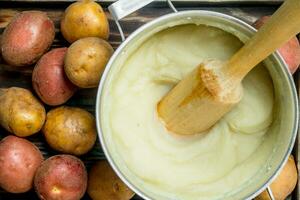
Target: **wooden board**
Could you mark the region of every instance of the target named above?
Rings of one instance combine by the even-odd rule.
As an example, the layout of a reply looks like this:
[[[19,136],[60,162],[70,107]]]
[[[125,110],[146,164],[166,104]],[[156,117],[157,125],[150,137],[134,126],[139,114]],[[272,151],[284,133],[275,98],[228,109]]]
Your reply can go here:
[[[70,3],[71,0],[57,0],[53,1],[49,0],[41,0],[46,2],[47,6],[43,3],[36,3],[38,0],[14,0],[10,1],[6,0],[0,0],[0,36],[6,26],[15,14],[24,10],[42,10],[48,13],[49,17],[55,22],[56,30],[56,36],[52,48],[67,46],[69,45],[63,38],[59,31],[59,23],[64,10]],[[180,3],[178,6],[179,10],[189,10],[194,9],[211,10],[231,15],[241,19],[248,23],[252,23],[258,18],[264,15],[268,15],[272,14],[282,0],[269,0],[263,2],[268,2],[271,4],[269,5],[253,5],[233,6],[230,4],[226,4],[226,2],[240,1],[242,0],[219,0],[215,1],[211,0],[202,0],[182,1],[174,0]],[[154,3],[129,16],[122,21],[122,26],[126,35],[128,35],[142,25],[158,17],[171,12],[165,3],[156,4]],[[27,68],[24,70],[17,69],[7,65],[0,59],[0,87],[7,87],[14,86],[25,87],[31,89],[31,77],[32,67]],[[66,103],[68,105],[81,107],[86,109],[92,113],[94,112],[96,89],[79,90],[74,97]],[[98,160],[105,159],[105,157],[98,141],[91,152],[81,158],[89,169],[92,164]],[[52,151],[46,144],[41,134],[38,134],[28,138],[32,141],[42,150],[45,157],[49,157],[57,153]],[[0,191],[0,200],[7,200],[11,199],[16,200],[37,199],[34,192],[18,195],[13,195]],[[115,24],[107,12],[111,29],[111,33],[109,41],[115,49],[119,46],[121,40]],[[5,130],[0,128],[0,139],[8,134]],[[102,0],[103,4],[105,7],[113,1],[110,0]],[[201,3],[210,2],[209,4],[205,5],[190,4],[194,2]],[[223,2],[224,4],[216,6],[211,2]],[[247,0],[247,2],[262,2],[264,0]],[[83,199],[89,199],[87,195]],[[142,199],[136,196],[134,199]]]

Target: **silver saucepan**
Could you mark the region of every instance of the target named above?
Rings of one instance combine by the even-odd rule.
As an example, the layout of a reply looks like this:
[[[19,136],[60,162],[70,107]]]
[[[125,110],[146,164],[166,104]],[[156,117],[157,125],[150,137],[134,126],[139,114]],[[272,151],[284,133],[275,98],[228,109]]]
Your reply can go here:
[[[110,122],[103,110],[105,107],[106,99],[109,94],[108,87],[111,75],[117,72],[123,61],[129,56],[132,51],[155,33],[173,26],[195,23],[221,28],[239,38],[242,42],[246,42],[256,31],[253,27],[234,17],[220,13],[202,10],[184,11],[177,12],[170,0],[167,1],[170,7],[175,12],[158,18],[142,26],[129,36],[126,40],[119,22],[122,18],[152,2],[153,0],[120,0],[110,6],[109,10],[115,20],[121,34],[123,42],[115,52],[111,58],[103,74],[98,91],[97,97],[96,108],[97,127],[102,147],[107,158],[113,169],[123,181],[134,191],[144,199],[156,199],[163,200],[171,198],[157,196],[148,192],[128,176],[128,172],[120,168],[119,155],[113,150],[113,146],[107,139],[110,135],[105,129],[105,125]],[[272,151],[265,165],[261,170],[246,187],[242,188],[236,193],[221,199],[236,200],[251,199],[267,188],[271,198],[274,199],[271,190],[267,187],[270,183],[276,177],[283,166],[292,150],[297,133],[298,121],[298,103],[295,86],[292,77],[288,71],[286,64],[277,52],[264,61],[264,63],[272,78],[274,86],[275,92],[276,110],[273,124],[270,129],[273,133],[271,139],[274,143]]]

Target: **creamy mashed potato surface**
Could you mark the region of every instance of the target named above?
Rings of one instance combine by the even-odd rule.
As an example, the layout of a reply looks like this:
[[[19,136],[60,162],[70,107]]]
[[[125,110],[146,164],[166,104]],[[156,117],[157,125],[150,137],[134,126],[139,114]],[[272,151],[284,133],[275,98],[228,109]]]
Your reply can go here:
[[[221,199],[226,194],[234,193],[244,183],[248,182],[259,171],[264,161],[268,147],[256,154],[257,150],[261,147],[267,132],[272,122],[274,99],[272,80],[264,66],[258,66],[243,80],[244,94],[241,102],[212,128],[207,133],[188,137],[178,136],[168,132],[157,117],[156,106],[159,100],[183,77],[205,59],[212,59],[226,60],[243,45],[237,38],[226,32],[216,28],[199,25],[185,25],[167,29],[156,34],[141,45],[125,62],[118,73],[114,75],[108,89],[110,94],[107,116],[110,122],[109,127],[113,143],[124,163],[124,167],[130,170],[135,179],[139,180],[140,186],[159,196],[182,200],[197,199]]]

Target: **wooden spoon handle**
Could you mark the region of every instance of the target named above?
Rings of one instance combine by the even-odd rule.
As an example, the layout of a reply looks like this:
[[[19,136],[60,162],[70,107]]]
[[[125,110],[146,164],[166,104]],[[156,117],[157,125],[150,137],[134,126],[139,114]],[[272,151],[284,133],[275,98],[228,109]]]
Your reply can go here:
[[[291,38],[300,32],[300,0],[286,0],[283,4],[272,16],[259,30],[254,37],[249,40],[227,63],[222,70],[225,76],[240,81],[246,76],[249,71],[253,68],[260,62],[272,53]]]

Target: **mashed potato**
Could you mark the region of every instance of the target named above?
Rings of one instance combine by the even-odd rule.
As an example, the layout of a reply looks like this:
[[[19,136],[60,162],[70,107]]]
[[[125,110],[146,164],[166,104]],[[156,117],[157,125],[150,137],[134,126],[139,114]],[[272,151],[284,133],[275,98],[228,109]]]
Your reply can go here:
[[[212,59],[226,60],[243,45],[237,38],[226,32],[216,28],[199,25],[184,25],[167,29],[156,34],[141,45],[125,62],[118,73],[114,74],[108,89],[110,94],[109,99],[106,103],[107,115],[110,122],[107,128],[117,152],[124,163],[124,168],[128,169],[141,186],[157,196],[183,200],[194,199],[222,199],[223,194],[235,192],[237,187],[250,180],[263,164],[267,153],[267,147],[256,156],[256,152],[260,147],[272,122],[274,99],[272,80],[264,66],[259,66],[252,70],[243,81],[244,95],[240,103],[229,113],[225,116],[212,128],[206,133],[193,136],[178,136],[168,132],[157,117],[156,106],[159,100],[183,77],[205,59]]]

